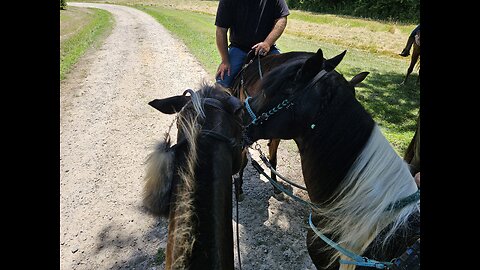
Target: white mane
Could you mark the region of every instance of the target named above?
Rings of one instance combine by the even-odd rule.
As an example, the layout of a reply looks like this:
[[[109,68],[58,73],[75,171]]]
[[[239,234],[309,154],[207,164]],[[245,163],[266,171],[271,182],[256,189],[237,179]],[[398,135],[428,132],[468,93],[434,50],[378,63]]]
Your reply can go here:
[[[387,234],[383,243],[384,245],[397,229],[405,223],[410,215],[419,210],[419,203],[413,203],[399,210],[386,211],[388,205],[414,193],[418,189],[406,163],[401,159],[380,131],[379,127],[375,125],[369,139],[364,148],[350,169],[339,188],[334,194],[333,199],[329,205],[322,206],[317,213],[329,220],[325,227],[321,227],[322,232],[333,234],[341,246],[357,254],[362,254],[375,237],[389,224],[394,224]],[[351,260],[337,252],[331,259],[331,264],[340,256],[344,259]],[[356,266],[342,264],[340,269],[352,269]]]

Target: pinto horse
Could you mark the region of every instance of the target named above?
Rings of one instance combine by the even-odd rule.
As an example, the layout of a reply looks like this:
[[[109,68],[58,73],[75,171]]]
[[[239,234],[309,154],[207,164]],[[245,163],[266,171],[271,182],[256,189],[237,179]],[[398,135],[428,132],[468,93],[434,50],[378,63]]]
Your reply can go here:
[[[270,71],[262,81],[261,92],[244,105],[252,110],[255,116],[253,121],[245,113],[246,135],[250,141],[273,138],[292,139],[296,142],[300,153],[303,176],[311,203],[317,206],[312,209],[313,218],[312,222],[318,230],[343,248],[355,254],[369,257],[375,260],[389,261],[399,256],[419,238],[419,191],[405,161],[397,154],[370,115],[355,97],[355,90],[352,84],[334,69],[344,57],[346,52],[325,61],[321,48],[316,53],[305,61],[290,61]],[[350,258],[330,244],[318,237],[312,226],[307,232],[307,247],[311,258],[317,269],[351,269],[356,266],[345,261]]]
[[[255,96],[260,92],[261,88],[262,78],[268,74],[273,69],[285,63],[298,60],[301,61],[305,61],[316,53],[311,52],[297,51],[290,52],[279,54],[273,54],[262,57],[258,56],[256,59],[254,55],[249,53],[246,60],[247,64],[245,66],[239,73],[234,80],[231,91],[233,95],[240,99],[243,102],[246,98]],[[271,138],[268,143],[269,153],[268,159],[273,169],[276,169],[277,163],[277,150],[281,140],[277,138]],[[237,177],[238,185],[238,190],[241,200],[243,197],[243,191],[242,187],[243,181],[243,172],[248,162],[247,157],[247,147],[242,154],[242,165]],[[352,85],[356,85],[365,79],[369,72],[361,72],[353,78],[350,82]],[[281,191],[274,186],[274,193],[279,194]],[[274,181],[276,181],[276,174],[272,172],[271,176]]]
[[[241,102],[224,90],[204,84],[199,91],[187,90],[181,95],[152,101],[148,104],[165,114],[178,113],[176,118],[178,130],[177,143],[172,146],[167,132],[164,140],[157,143],[155,150],[148,156],[143,199],[143,204],[151,213],[168,218],[168,238],[166,256],[166,269],[197,269],[234,270],[232,218],[232,177],[240,168],[242,144],[242,130],[241,119],[243,111]]]

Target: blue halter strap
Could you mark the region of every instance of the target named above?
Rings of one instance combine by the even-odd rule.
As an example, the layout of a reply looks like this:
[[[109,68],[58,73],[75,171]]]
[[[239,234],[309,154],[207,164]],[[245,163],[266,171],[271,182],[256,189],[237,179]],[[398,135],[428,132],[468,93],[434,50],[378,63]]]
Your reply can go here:
[[[342,247],[337,243],[333,241],[328,238],[315,227],[312,221],[312,214],[310,211],[309,218],[309,224],[313,231],[325,242],[343,254],[353,259],[355,261],[349,261],[340,259],[340,264],[353,264],[359,266],[373,267],[379,269],[386,269],[394,264],[390,262],[381,262],[365,257],[360,256]]]
[[[249,104],[249,99],[251,99],[251,96],[248,96],[245,100],[244,102],[245,106],[246,109],[252,119],[252,123],[255,124],[257,120],[257,117],[251,108]]]

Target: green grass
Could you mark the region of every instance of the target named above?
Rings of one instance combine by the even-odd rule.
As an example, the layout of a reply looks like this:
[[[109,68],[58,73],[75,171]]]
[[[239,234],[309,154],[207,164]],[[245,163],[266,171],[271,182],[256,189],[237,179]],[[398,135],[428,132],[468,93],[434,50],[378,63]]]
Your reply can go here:
[[[409,58],[403,58],[397,55],[403,47],[410,32],[416,26],[412,24],[400,24],[342,16],[314,13],[292,10],[286,32],[282,36],[277,43],[282,52],[297,51],[316,51],[321,47],[326,58],[333,57],[346,49],[347,53],[344,59],[336,69],[349,80],[357,73],[364,71],[370,71],[369,76],[356,89],[358,99],[379,125],[387,138],[401,157],[413,136],[419,107],[420,89],[415,83],[417,76],[416,69],[411,75],[406,85],[400,85],[409,63]],[[206,6],[205,1],[184,1],[174,0],[172,6],[163,0],[156,3],[145,5],[135,4],[131,1],[125,0],[121,4],[131,5],[149,14],[153,17],[175,36],[187,45],[190,51],[200,62],[213,79],[220,60],[215,43],[215,15],[212,11],[212,6],[210,2]],[[316,25],[322,29],[309,28],[314,32],[310,32],[304,27],[308,24]],[[320,35],[338,35],[337,39],[324,38]]]
[[[414,83],[418,77],[414,71],[406,85],[398,85],[402,80],[407,67],[404,61],[355,49],[347,49],[347,54],[336,70],[344,75],[347,80],[351,79],[355,75],[363,71],[371,72],[366,78],[356,89],[356,96],[359,101],[372,116],[382,129],[386,137],[397,151],[402,157],[414,133],[419,105],[420,93],[419,95],[420,87]],[[347,48],[333,44],[314,42],[286,35],[279,40],[278,44],[284,52],[293,50],[308,51],[315,51],[319,48],[321,48],[326,58],[330,58],[342,52]]]
[[[60,80],[63,80],[73,66],[87,50],[87,49],[96,44],[100,41],[102,37],[106,35],[113,25],[113,18],[111,14],[105,10],[89,8],[89,9],[94,11],[91,15],[85,16],[89,23],[85,23],[79,30],[74,32],[66,38],[60,42]],[[63,16],[61,12],[61,24],[63,20],[65,23],[70,19]]]
[[[413,29],[416,25],[408,24],[400,24],[389,22],[383,22],[375,20],[363,19],[347,16],[342,15],[320,14],[304,11],[296,10],[292,10],[288,18],[291,19],[301,20],[305,22],[308,22],[320,24],[327,24],[335,26],[346,27],[359,27],[368,29],[375,32],[392,32],[394,28],[397,28],[405,34],[409,34]]]
[[[348,80],[361,71],[370,71],[369,76],[356,89],[358,99],[379,125],[387,138],[402,157],[414,133],[419,104],[419,86],[415,84],[417,76],[415,72],[411,75],[407,84],[403,86],[399,85],[402,80],[408,65],[407,59],[398,57],[390,57],[381,54],[321,41],[315,40],[284,33],[277,43],[282,52],[295,51],[317,51],[318,47],[322,49],[326,58],[330,58],[347,49],[347,54],[336,70],[342,73]],[[215,36],[214,15],[202,13],[151,6],[135,6],[154,17],[174,35],[185,43],[192,53],[202,64],[213,79],[217,67],[220,61],[215,42]],[[325,18],[330,17],[328,23],[340,25],[348,22],[357,24],[361,27],[380,24],[379,22],[367,21],[363,22],[359,19],[347,19],[334,16],[321,16]],[[389,32],[389,26],[380,26],[375,26],[377,31]],[[302,20],[308,20],[307,13],[301,12]],[[317,17],[310,20],[320,23]],[[356,27],[349,23],[348,27]]]

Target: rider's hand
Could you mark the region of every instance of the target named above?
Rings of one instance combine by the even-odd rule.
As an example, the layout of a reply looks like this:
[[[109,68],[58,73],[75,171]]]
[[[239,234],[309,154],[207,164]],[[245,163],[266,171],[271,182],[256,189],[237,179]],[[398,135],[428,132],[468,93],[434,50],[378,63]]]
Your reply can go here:
[[[220,74],[220,79],[223,80],[224,78],[225,73],[226,71],[229,77],[230,75],[230,63],[228,61],[224,62],[222,60],[222,62],[219,66],[216,73],[215,77],[218,77]]]
[[[263,56],[267,55],[270,50],[270,46],[271,47],[268,43],[264,42],[261,42],[256,44],[251,48],[254,49],[255,49],[255,55],[257,55],[259,54]]]

